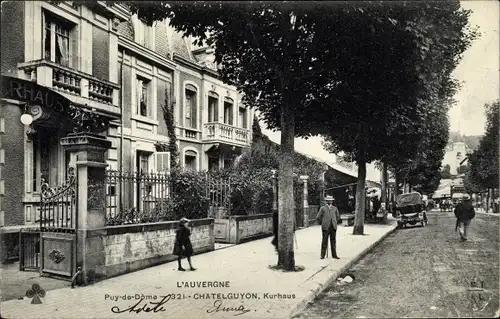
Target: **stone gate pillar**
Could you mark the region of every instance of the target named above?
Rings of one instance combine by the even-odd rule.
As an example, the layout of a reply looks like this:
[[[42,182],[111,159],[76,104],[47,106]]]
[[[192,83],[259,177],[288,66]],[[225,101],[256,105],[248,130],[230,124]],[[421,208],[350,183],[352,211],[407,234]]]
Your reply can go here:
[[[308,206],[309,208],[308,201],[308,182],[309,176],[305,175],[301,176],[300,177],[300,178],[303,182],[303,187],[304,185],[303,192],[303,227],[308,227],[309,225],[309,211]]]
[[[83,279],[85,284],[89,281],[93,281],[98,274],[105,274],[105,253],[103,239],[99,236],[94,236],[103,231],[105,224],[105,201],[106,191],[105,187],[106,169],[106,152],[111,146],[111,142],[102,136],[88,133],[70,134],[66,137],[61,139],[61,144],[66,150],[70,152],[70,165],[76,167],[77,177],[77,209],[76,240],[77,244],[76,255],[76,265],[82,268],[84,274]]]

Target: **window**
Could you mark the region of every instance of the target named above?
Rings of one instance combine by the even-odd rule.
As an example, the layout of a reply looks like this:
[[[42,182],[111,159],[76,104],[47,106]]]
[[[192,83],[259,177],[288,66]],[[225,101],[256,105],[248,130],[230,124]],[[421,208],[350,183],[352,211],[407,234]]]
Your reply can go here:
[[[141,20],[138,20],[136,26],[135,30],[136,34],[136,40],[139,44],[149,48],[150,44],[150,27],[146,25],[146,23]]]
[[[208,160],[208,167],[209,171],[214,171],[218,170],[219,166],[219,159],[214,157],[209,157]]]
[[[196,170],[196,165],[197,153],[193,151],[189,150],[187,151],[186,151],[184,156],[185,156],[184,160],[185,164],[185,168],[189,170]]]
[[[240,106],[239,111],[239,119],[238,119],[240,127],[246,129],[247,127],[247,110],[245,108],[241,108]]]
[[[51,129],[38,128],[36,134],[33,139],[33,155],[32,159],[33,163],[32,171],[33,177],[33,181],[32,188],[34,193],[39,193],[42,182],[42,180],[51,186],[58,185],[58,174],[62,173],[65,178],[67,173],[58,171],[58,164],[59,140],[58,133]],[[65,161],[69,163],[69,152],[66,156]]]
[[[149,80],[138,77],[136,81],[137,95],[137,114],[146,117],[151,116],[151,108],[148,104],[149,86],[150,82]]]
[[[141,151],[137,151],[137,161],[136,163],[137,171],[141,173],[148,173],[149,171],[149,159],[150,153]]]
[[[54,18],[53,16],[46,14],[45,16],[44,39],[43,44],[44,58],[48,60],[64,66],[70,67],[70,36],[72,27],[69,22],[65,22],[61,19]]]
[[[209,96],[208,99],[208,122],[217,122],[218,120],[218,98],[217,98],[214,96]]]
[[[224,104],[224,123],[226,124],[233,125],[233,104],[229,102],[225,101]]]
[[[156,155],[156,171],[164,174],[170,170],[170,152],[157,152]]]
[[[189,86],[189,88],[186,88],[185,93],[185,122],[187,127],[196,129],[197,127],[197,122],[196,118],[197,114],[196,97],[196,92],[192,86]]]

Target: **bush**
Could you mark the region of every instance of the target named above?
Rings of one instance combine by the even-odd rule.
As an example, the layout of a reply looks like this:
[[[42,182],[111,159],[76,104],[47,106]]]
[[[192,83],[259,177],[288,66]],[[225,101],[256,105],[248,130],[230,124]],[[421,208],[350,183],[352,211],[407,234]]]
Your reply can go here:
[[[230,192],[228,199],[230,202],[230,215],[249,215],[266,213],[270,213],[272,209],[272,172],[268,169],[248,168],[244,170],[228,169],[215,172],[210,174],[212,178],[221,178],[229,186]]]
[[[207,218],[209,210],[210,202],[206,192],[207,182],[207,172],[186,171],[176,170],[171,172],[172,182],[172,196],[171,198],[172,208],[178,219],[184,217],[191,219]]]

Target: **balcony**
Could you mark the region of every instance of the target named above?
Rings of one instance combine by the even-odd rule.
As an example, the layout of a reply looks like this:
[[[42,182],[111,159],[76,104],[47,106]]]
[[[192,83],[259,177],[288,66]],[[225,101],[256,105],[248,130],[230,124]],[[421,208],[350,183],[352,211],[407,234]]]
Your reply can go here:
[[[251,134],[249,129],[245,129],[222,123],[214,122],[204,124],[203,139],[204,142],[223,142],[234,145],[243,146],[249,146],[251,142]]]
[[[24,70],[26,77],[39,84],[73,96],[79,97],[79,101],[94,107],[100,108],[106,111],[119,112],[112,106],[118,106],[119,85],[104,80],[98,79],[89,74],[63,66],[57,64],[49,61],[41,60],[28,62],[19,64],[18,67],[20,70]]]

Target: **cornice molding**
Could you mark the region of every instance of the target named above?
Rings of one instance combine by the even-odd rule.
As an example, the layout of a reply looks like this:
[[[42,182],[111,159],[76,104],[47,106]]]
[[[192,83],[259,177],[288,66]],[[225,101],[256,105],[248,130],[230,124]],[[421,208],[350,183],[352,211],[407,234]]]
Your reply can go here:
[[[176,64],[172,61],[160,55],[159,54],[144,47],[131,40],[125,38],[119,35],[118,45],[126,49],[143,58],[151,61],[156,64],[167,68],[173,71],[177,68]]]

